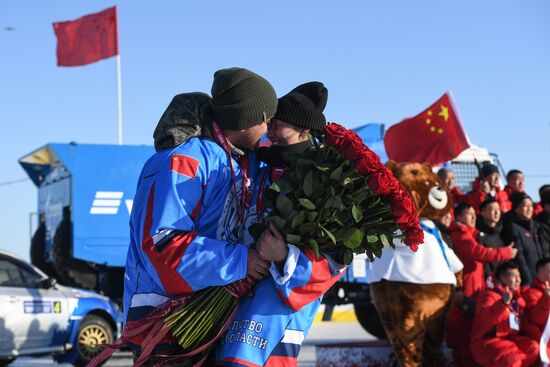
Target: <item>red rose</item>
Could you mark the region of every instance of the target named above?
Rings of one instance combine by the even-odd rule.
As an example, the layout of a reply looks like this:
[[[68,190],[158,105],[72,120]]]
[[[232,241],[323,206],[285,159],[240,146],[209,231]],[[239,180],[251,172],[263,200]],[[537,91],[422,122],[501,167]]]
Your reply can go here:
[[[330,123],[324,127],[325,140],[327,144],[337,149],[342,145],[347,137],[349,130],[338,124],[334,123]]]
[[[354,163],[354,167],[361,175],[365,175],[373,173],[380,171],[383,166],[379,158],[376,154],[369,150],[365,155],[353,162]]]
[[[420,228],[416,227],[417,228],[412,228],[406,231],[405,234],[406,237],[404,242],[409,246],[415,251],[413,248],[415,245],[417,249],[417,246],[422,243],[423,243],[424,239],[424,233]]]
[[[392,213],[394,217],[400,217],[404,215],[408,215],[412,213],[415,208],[409,195],[400,190],[399,192],[394,195],[390,198],[390,202],[392,209]]]
[[[342,148],[344,149],[343,153],[346,158],[347,159],[352,162],[362,158],[367,155],[369,151],[360,138],[354,133],[350,133],[347,139],[347,144]]]
[[[371,175],[368,180],[368,185],[371,190],[376,193],[380,195],[388,195],[391,191],[394,186],[394,183],[389,176],[380,172],[378,172]]]

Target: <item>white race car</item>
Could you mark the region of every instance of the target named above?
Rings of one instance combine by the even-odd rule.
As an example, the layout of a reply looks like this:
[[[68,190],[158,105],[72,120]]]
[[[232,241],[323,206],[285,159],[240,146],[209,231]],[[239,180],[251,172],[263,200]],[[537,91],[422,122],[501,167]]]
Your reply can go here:
[[[52,354],[57,362],[71,363],[78,366],[84,366],[101,351],[96,345],[112,343],[118,335],[121,327],[123,316],[118,306],[109,299],[94,292],[59,285],[40,270],[7,252],[0,250],[0,366],[5,366],[19,356],[31,356]]]

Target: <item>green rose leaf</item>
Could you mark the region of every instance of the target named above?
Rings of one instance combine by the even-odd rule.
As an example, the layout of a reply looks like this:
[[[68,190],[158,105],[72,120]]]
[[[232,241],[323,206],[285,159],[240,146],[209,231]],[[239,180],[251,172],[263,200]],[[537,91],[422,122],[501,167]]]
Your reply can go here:
[[[367,185],[364,185],[359,189],[351,194],[350,195],[351,199],[358,205],[362,204],[365,200],[369,197],[370,193]]]
[[[309,199],[303,198],[299,198],[298,200],[301,206],[302,206],[307,209],[312,210],[316,209],[315,204],[310,201]]]
[[[353,253],[351,250],[347,249],[344,251],[343,258],[343,262],[345,266],[350,265],[353,260]]]
[[[270,219],[277,227],[277,228],[281,230],[282,229],[286,226],[287,222],[287,221],[279,216],[271,216]]]
[[[380,239],[385,248],[394,248],[391,243],[390,243],[386,234],[380,234]]]
[[[342,174],[343,170],[343,167],[344,163],[341,164],[341,165],[336,168],[336,169],[332,171],[329,177],[331,177],[329,178],[335,180],[339,179]]]
[[[302,210],[292,219],[291,226],[293,229],[297,227],[303,223],[306,217],[306,212]]]
[[[374,243],[378,242],[378,237],[376,235],[370,234],[368,235],[367,236],[367,242],[370,243]]]
[[[324,234],[330,238],[332,242],[336,245],[336,239],[332,232],[331,232],[327,229],[321,225],[319,225],[322,230],[323,230]]]
[[[343,186],[347,186],[353,184],[353,180],[350,178],[348,177],[344,179],[342,183]]]
[[[287,193],[293,192],[295,191],[295,187],[291,181],[286,179],[286,177],[277,181],[279,187],[281,191],[280,192],[284,194]]]
[[[333,208],[338,209],[344,209],[345,207],[343,203],[342,198],[338,195],[337,194],[334,198],[332,205]]]
[[[290,243],[295,245],[299,245],[301,243],[302,237],[299,235],[291,234],[287,234],[286,237],[286,241]]]
[[[336,216],[334,219],[337,223],[341,223],[344,225],[348,224],[349,225],[353,223],[350,223],[351,217],[349,213],[349,210],[339,210],[336,212]]]
[[[273,182],[270,186],[269,188],[274,191],[279,192],[281,191],[280,187],[278,183],[279,182]]]
[[[310,222],[316,219],[318,213],[315,211],[311,211],[307,213],[307,218],[309,222],[310,220]]]
[[[363,215],[361,209],[355,204],[353,204],[352,209],[352,215],[356,223],[360,222],[363,217]]]
[[[276,202],[276,206],[279,212],[285,217],[289,216],[289,215],[293,209],[293,204],[291,200],[287,197],[284,195],[279,195],[277,198]]]
[[[342,236],[344,246],[345,246],[350,249],[354,249],[360,246],[362,242],[363,238],[363,234],[362,231],[356,228],[347,228],[342,230],[343,232],[341,236]]]
[[[310,222],[312,223],[306,223],[300,226],[299,230],[300,234],[308,234],[317,233],[319,229],[319,223],[315,222]]]
[[[314,251],[317,258],[321,257],[320,256],[320,253],[318,243],[314,239],[310,239],[309,238],[308,243],[310,246]]]
[[[325,172],[329,170],[330,170],[331,166],[330,164],[326,164],[314,162],[313,165],[320,171]]]

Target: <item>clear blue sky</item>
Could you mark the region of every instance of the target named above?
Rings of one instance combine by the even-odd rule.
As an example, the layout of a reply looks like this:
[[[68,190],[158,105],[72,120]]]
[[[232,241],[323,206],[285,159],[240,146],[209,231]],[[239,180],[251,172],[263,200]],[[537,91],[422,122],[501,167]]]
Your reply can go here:
[[[526,172],[528,192],[538,201],[538,186],[550,182],[550,4],[547,0],[531,1],[368,1],[364,0],[346,1],[281,0],[277,1],[148,1],[0,0],[0,132],[1,136],[0,183],[27,177],[16,161],[19,157],[48,142],[116,143],[116,64],[114,58],[83,67],[61,68],[56,66],[55,50],[56,42],[51,23],[75,18],[117,4],[119,9],[119,29],[123,85],[124,142],[128,144],[152,144],[152,131],[172,96],[185,91],[209,91],[214,71],[223,67],[240,66],[250,68],[270,80],[280,96],[302,82],[321,80],[329,88],[329,102],[325,112],[329,119],[353,127],[369,122],[381,122],[390,125],[421,111],[448,90],[452,90],[470,140],[499,154],[505,169],[518,168]],[[28,259],[29,239],[29,213],[36,210],[37,192],[30,180],[16,184],[0,186],[0,232],[3,238],[0,246]]]

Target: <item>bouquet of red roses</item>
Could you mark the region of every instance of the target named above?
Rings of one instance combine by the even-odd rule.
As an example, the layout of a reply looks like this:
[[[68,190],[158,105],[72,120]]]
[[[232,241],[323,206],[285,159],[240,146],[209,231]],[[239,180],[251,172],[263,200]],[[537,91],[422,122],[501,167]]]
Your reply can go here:
[[[375,194],[386,200],[389,205],[392,218],[404,236],[404,243],[410,247],[412,251],[416,251],[419,244],[423,243],[424,237],[423,231],[420,226],[417,210],[412,201],[409,194],[401,185],[390,170],[382,164],[380,158],[366,146],[362,142],[361,138],[354,132],[334,123],[330,123],[325,129],[325,140],[326,144],[338,151],[345,159],[349,161],[358,174],[366,178],[369,189]]]
[[[371,261],[380,256],[384,247],[393,247],[393,239],[398,238],[406,244],[414,251],[423,240],[423,232],[420,228],[417,212],[409,195],[390,171],[381,162],[379,157],[362,143],[362,139],[352,131],[332,122],[324,130],[325,134],[322,147],[315,149],[311,149],[295,157],[284,176],[272,184],[266,193],[266,197],[271,198],[265,206],[273,209],[270,219],[280,229],[288,242],[302,248],[309,247],[318,255],[323,251],[339,250],[343,255],[343,261],[347,266],[351,261],[355,253],[366,253]],[[253,231],[256,236],[263,231],[265,225],[257,224]]]

